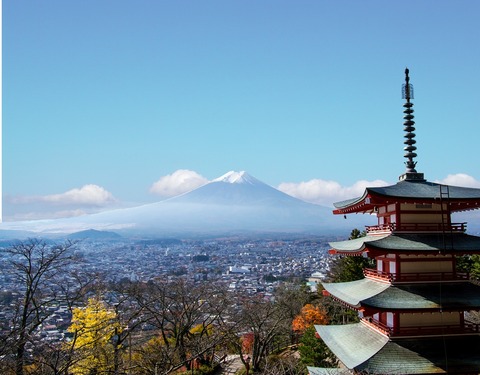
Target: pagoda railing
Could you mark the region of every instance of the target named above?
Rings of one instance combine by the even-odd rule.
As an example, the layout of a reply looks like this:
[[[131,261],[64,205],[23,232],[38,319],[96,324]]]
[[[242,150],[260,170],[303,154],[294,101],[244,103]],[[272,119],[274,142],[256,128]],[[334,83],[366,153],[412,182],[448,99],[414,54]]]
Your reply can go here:
[[[397,274],[395,273],[390,273],[374,269],[369,268],[365,268],[363,271],[365,277],[382,281],[395,282],[407,282],[430,281],[442,281],[465,280],[469,280],[469,273],[463,272],[428,272],[406,273]]]
[[[383,281],[387,281],[389,282],[393,281],[394,274],[377,270],[376,269],[364,268],[363,271],[364,276],[370,279],[375,279]]]
[[[392,336],[419,336],[438,335],[461,334],[474,334],[479,332],[479,328],[477,324],[472,324],[470,325],[465,324],[464,326],[457,324],[434,326],[425,326],[405,327],[401,327],[397,330],[392,330]]]
[[[462,233],[466,232],[467,226],[467,222],[461,223],[453,223],[449,224],[437,223],[403,223],[399,225],[395,223],[383,224],[380,225],[366,226],[366,230],[367,234],[378,234],[396,232],[437,232],[458,233]]]
[[[480,325],[466,320],[463,326],[459,324],[441,325],[419,326],[398,327],[398,328],[390,327],[383,323],[371,317],[367,318],[362,318],[362,322],[383,333],[389,336],[423,336],[457,334],[476,334],[480,333]]]
[[[361,321],[365,324],[381,332],[386,335],[391,336],[392,334],[392,327],[390,327],[385,324],[384,324],[377,320],[370,317],[366,318],[362,318]]]
[[[393,275],[393,282],[404,282],[427,281],[442,281],[465,280],[469,280],[469,273],[463,272],[424,272],[418,273],[404,273],[397,275]]]
[[[395,226],[394,222],[389,224],[373,225],[369,226],[365,226],[367,234],[372,234],[389,233],[393,232],[395,230]]]

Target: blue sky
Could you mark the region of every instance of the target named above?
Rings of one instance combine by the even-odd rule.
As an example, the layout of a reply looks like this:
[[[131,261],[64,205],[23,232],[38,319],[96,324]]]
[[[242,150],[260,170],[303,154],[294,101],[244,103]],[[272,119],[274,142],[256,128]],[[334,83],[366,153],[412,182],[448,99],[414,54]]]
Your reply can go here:
[[[480,51],[478,21],[480,1],[427,1],[185,0],[25,1],[3,0],[3,220],[68,216],[96,210],[156,201],[209,181],[231,170],[244,170],[266,183],[306,200],[325,205],[357,194],[367,184],[395,183],[404,170],[402,86],[406,65],[416,92],[414,102],[418,153],[417,168],[427,179],[467,186],[479,186],[478,142],[480,117]]]

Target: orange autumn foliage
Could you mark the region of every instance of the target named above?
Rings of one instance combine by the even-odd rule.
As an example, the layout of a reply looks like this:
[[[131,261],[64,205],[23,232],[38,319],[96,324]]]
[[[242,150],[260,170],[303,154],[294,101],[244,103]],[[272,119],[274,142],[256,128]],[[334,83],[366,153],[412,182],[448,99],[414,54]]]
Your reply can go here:
[[[254,334],[252,333],[247,333],[243,335],[242,340],[242,352],[245,353],[251,353],[253,348],[254,340]]]
[[[307,304],[301,310],[300,314],[295,317],[292,323],[292,327],[294,331],[302,333],[308,328],[316,324],[328,324],[328,319],[325,310],[318,306],[315,306],[311,304]]]

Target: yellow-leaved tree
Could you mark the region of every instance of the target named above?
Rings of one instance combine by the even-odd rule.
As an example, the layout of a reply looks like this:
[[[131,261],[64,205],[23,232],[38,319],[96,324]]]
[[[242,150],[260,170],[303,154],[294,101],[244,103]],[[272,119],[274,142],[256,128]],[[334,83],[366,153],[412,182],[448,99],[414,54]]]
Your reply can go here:
[[[91,298],[85,307],[77,308],[73,309],[72,316],[72,322],[68,329],[74,335],[73,342],[73,348],[75,359],[73,364],[70,369],[71,373],[77,375],[104,374],[113,373],[115,366],[115,356],[118,348],[114,348],[113,337],[121,333],[121,327],[117,318],[116,312],[112,309],[107,307],[104,302],[96,298]]]

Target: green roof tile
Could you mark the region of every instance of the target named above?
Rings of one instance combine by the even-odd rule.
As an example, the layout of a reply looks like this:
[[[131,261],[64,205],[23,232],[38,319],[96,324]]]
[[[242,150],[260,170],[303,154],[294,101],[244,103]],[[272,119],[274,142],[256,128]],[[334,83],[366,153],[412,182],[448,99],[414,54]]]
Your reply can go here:
[[[386,196],[410,198],[418,198],[435,199],[440,198],[440,186],[447,186],[427,181],[401,181],[394,185],[383,187],[377,187],[367,188],[367,191]],[[448,186],[449,194],[449,199],[480,199],[480,189],[454,186]],[[441,191],[445,191],[444,187]]]
[[[382,292],[390,287],[390,284],[376,281],[364,278],[364,279],[349,282],[335,283],[321,283],[327,292],[339,299],[353,306],[358,306],[361,301],[372,297]]]
[[[309,375],[347,375],[352,374],[352,372],[346,369],[338,368],[322,368],[307,366],[307,368]]]
[[[388,288],[374,296],[363,300],[360,305],[383,309],[394,310],[417,309],[451,309],[457,311],[474,309],[480,307],[480,286],[467,282],[459,283],[439,283],[396,285]]]
[[[458,336],[427,338],[401,339],[390,342],[364,364],[363,363],[362,368],[368,370],[368,373],[375,374],[455,374],[480,373],[480,336],[475,336]]]
[[[384,234],[386,235],[374,236],[366,236],[354,239],[334,242],[330,242],[329,245],[334,249],[343,251],[358,252],[364,250],[366,244],[377,241],[384,238],[391,236],[391,234]]]
[[[366,247],[374,249],[389,251],[394,251],[406,253],[411,252],[434,252],[445,251],[454,253],[475,252],[480,252],[480,237],[466,234],[444,234],[440,233],[426,234],[390,234],[379,236],[367,236],[356,239],[329,243],[332,248],[338,251],[348,253],[357,253],[364,250]]]
[[[385,336],[361,323],[354,324],[335,326],[315,326],[317,331],[325,342],[342,363],[349,369],[370,374],[455,374],[480,373],[480,335],[462,336],[453,336],[390,340]],[[317,374],[328,374],[328,372],[321,373]],[[310,375],[318,375],[314,373]]]
[[[315,327],[320,336],[330,349],[347,368],[352,369],[358,366],[368,360],[384,346],[388,341],[387,337],[378,333],[360,322],[356,324],[324,326],[316,325]]]
[[[350,305],[356,307],[364,306],[380,309],[396,310],[415,309],[442,309],[465,310],[480,308],[480,286],[466,281],[464,282],[425,283],[421,284],[416,283],[391,285],[391,284],[365,278],[357,281],[338,283],[321,283],[328,293]]]
[[[396,184],[383,187],[373,187],[367,188],[362,196],[360,197],[334,203],[334,207],[338,209],[345,208],[349,206],[360,202],[367,197],[368,194],[374,194],[389,197],[394,197],[412,199],[416,198],[423,199],[435,199],[440,198],[440,184],[424,181],[401,181]],[[449,186],[449,200],[476,200],[480,199],[480,189],[476,188],[470,188],[454,186]]]

